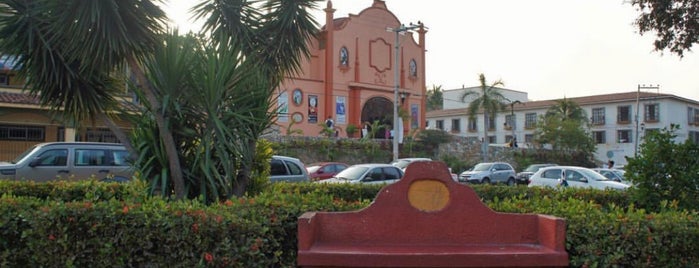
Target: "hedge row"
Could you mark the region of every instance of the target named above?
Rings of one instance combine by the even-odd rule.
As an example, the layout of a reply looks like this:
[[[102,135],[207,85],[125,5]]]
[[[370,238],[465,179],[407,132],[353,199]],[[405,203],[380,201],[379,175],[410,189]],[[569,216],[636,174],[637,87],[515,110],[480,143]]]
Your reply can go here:
[[[277,184],[258,196],[233,200],[206,206],[196,201],[170,202],[141,195],[138,184],[117,184],[85,183],[54,185],[50,194],[46,194],[47,185],[35,184],[41,198],[30,196],[30,191],[8,191],[8,186],[0,182],[3,194],[0,198],[0,267],[7,267],[294,267],[296,254],[296,218],[306,211],[343,211],[359,209],[368,206],[380,187],[374,186],[307,184]],[[697,213],[677,210],[669,202],[660,213],[648,213],[627,203],[623,192],[566,189],[560,190],[521,187],[473,186],[485,203],[498,212],[541,213],[567,218],[567,245],[572,267],[699,267],[699,222]],[[124,192],[105,199],[110,191],[105,189],[117,189]],[[75,192],[86,192],[86,198],[77,198]],[[28,183],[16,189],[33,188]]]

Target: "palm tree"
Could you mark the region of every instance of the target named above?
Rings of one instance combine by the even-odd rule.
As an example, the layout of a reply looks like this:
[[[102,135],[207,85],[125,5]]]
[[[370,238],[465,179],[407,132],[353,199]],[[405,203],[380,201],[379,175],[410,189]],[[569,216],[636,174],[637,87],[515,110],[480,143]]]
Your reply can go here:
[[[103,120],[127,147],[134,150],[125,134],[112,122],[118,103],[113,97],[122,87],[114,74],[128,66],[135,79],[136,89],[146,101],[147,115],[153,118],[153,138],[159,140],[159,152],[167,158],[164,169],[178,199],[185,197],[187,192],[178,151],[182,142],[172,135],[177,129],[172,124],[178,113],[190,108],[175,102],[154,78],[158,73],[151,68],[147,74],[143,66],[153,59],[153,53],[164,44],[164,13],[155,3],[161,1],[123,0],[94,1],[87,5],[81,0],[54,1],[50,0],[23,1],[19,0],[2,0],[0,7],[0,52],[19,56],[20,75],[26,79],[30,94],[40,97],[41,104],[63,113],[67,121],[77,122]],[[235,167],[240,169],[234,182],[234,194],[241,195],[247,185],[257,137],[273,122],[269,112],[274,89],[285,75],[299,71],[302,58],[309,55],[308,40],[315,34],[317,26],[306,9],[315,8],[315,0],[288,1],[278,0],[264,1],[260,7],[257,1],[227,1],[217,0],[203,2],[195,7],[195,16],[206,19],[204,30],[208,39],[200,45],[226,54],[225,60],[238,59],[228,63],[231,69],[244,67],[253,70],[245,79],[233,79],[214,76],[225,89],[251,87],[265,89],[256,98],[244,99],[228,109],[228,113],[219,114],[220,110],[206,110],[208,116],[199,119],[212,119],[213,115],[230,116],[230,110],[237,111],[240,106],[249,107],[245,110],[244,125],[231,131],[243,131],[242,135],[226,132],[220,138],[239,136],[241,140],[227,141],[237,144],[236,151],[245,159]],[[214,107],[225,110],[223,103],[233,105],[232,99],[216,98],[202,95],[200,100],[218,100]],[[212,59],[204,70],[221,70],[225,62]],[[221,121],[198,122],[220,125],[211,131],[222,131]],[[204,95],[222,93],[219,91],[196,91]]]
[[[443,93],[441,84],[440,86],[433,85],[431,89],[427,91],[427,111],[441,110],[443,107]]]
[[[555,116],[559,118],[564,121],[567,120],[574,120],[582,122],[587,122],[587,116],[585,110],[580,107],[577,103],[564,97],[563,99],[555,100],[556,104],[550,107],[546,112],[545,116]]]
[[[460,100],[464,103],[469,96],[472,99],[468,106],[468,114],[470,119],[474,120],[479,110],[483,110],[484,117],[483,132],[484,135],[483,140],[484,163],[488,161],[488,129],[489,117],[491,114],[494,118],[499,111],[504,110],[506,105],[506,99],[496,86],[504,86],[504,83],[500,79],[488,85],[484,74],[479,75],[480,88],[480,92],[476,91],[466,91],[460,96]]]

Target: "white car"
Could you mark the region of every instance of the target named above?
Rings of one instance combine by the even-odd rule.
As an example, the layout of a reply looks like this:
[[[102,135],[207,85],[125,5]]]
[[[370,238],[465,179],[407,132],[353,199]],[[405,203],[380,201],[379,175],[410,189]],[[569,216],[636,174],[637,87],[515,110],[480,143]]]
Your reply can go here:
[[[404,172],[409,164],[413,162],[422,161],[432,161],[432,159],[428,158],[400,158],[391,162],[390,164],[395,166],[399,168]]]
[[[540,169],[530,177],[529,187],[557,187],[562,186],[562,178],[564,178],[567,183],[567,187],[589,188],[602,189],[608,189],[625,190],[631,186],[610,180],[594,170],[582,167],[568,166],[553,166]]]

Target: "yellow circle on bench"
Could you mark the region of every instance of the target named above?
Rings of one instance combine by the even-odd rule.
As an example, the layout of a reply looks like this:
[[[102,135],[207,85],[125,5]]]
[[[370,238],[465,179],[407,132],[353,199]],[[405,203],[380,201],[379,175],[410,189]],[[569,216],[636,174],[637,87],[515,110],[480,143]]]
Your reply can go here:
[[[422,180],[414,181],[410,186],[408,190],[408,198],[411,206],[421,211],[432,212],[442,210],[448,204],[450,197],[449,191],[445,184],[437,180],[431,180]]]

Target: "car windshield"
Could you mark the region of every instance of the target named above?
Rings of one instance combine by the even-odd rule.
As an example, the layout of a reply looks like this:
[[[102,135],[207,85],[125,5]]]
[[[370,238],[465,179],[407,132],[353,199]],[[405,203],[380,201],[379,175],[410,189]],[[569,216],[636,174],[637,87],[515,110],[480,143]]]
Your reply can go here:
[[[625,171],[623,170],[618,170],[614,169],[613,171],[612,169],[612,172],[619,176],[619,177],[623,179],[625,175]]]
[[[398,160],[394,162],[391,164],[397,167],[402,169],[407,167],[411,162],[412,161],[404,160]]]
[[[541,168],[545,166],[543,165],[531,165],[524,170],[524,171],[529,172],[535,172],[539,170]]]
[[[369,169],[368,167],[358,166],[353,166],[346,169],[345,169],[336,175],[335,174],[335,178],[346,180],[359,180],[362,175]]]
[[[606,181],[610,180],[606,178],[606,177],[595,171],[586,169],[579,169],[581,170],[577,170],[581,173],[586,177],[591,180],[602,181]]]
[[[25,151],[11,162],[11,163],[15,164],[22,160],[24,158],[29,154],[36,149],[37,149],[37,147],[36,145],[32,147]]]
[[[478,164],[471,170],[476,171],[489,171],[491,169],[492,165],[493,164],[485,163],[481,163],[479,164]]]
[[[307,172],[309,173],[313,173],[319,170],[321,166],[319,165],[313,165],[315,166],[311,166],[307,167]]]

